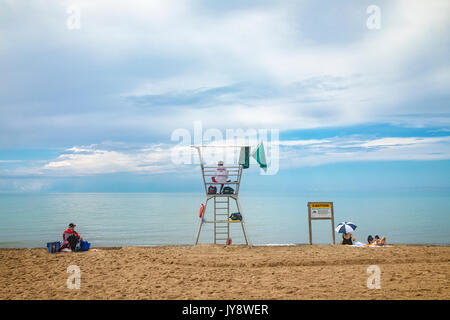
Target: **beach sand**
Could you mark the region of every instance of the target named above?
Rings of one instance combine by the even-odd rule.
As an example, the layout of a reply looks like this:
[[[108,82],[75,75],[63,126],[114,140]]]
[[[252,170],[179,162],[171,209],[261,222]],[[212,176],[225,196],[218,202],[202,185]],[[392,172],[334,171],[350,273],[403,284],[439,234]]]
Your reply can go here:
[[[84,252],[48,254],[46,249],[0,249],[0,299],[351,299],[450,299],[450,246],[417,246],[395,245],[383,248],[363,248],[347,246],[317,245],[248,247],[235,245],[230,246],[200,245],[189,246],[101,248],[99,252]],[[81,286],[79,290],[67,288],[67,267],[75,264],[81,269]],[[381,289],[367,289],[367,268],[371,265],[376,265],[381,269],[380,281]]]

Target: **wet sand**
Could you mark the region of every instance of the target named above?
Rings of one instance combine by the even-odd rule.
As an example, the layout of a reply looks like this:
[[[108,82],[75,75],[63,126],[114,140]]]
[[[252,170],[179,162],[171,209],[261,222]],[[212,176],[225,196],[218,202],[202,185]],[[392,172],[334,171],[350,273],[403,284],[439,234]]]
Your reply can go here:
[[[46,249],[0,249],[0,299],[295,299],[450,299],[450,246],[415,246],[395,245],[383,248],[363,248],[346,246],[316,245],[261,247],[200,245],[195,247],[185,246],[100,248],[98,252],[83,252],[48,254]],[[69,276],[66,269],[71,265],[78,265],[81,271],[81,289],[67,289],[67,280]],[[380,268],[380,289],[368,289],[367,284],[367,268],[374,264]]]

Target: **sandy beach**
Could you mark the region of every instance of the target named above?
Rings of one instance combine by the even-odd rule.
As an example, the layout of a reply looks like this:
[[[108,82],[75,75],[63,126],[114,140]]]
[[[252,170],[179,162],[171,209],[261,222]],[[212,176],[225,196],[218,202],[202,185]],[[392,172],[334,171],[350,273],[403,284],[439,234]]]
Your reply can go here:
[[[48,254],[46,249],[0,249],[0,299],[351,299],[450,299],[450,246],[417,246],[395,245],[383,248],[362,248],[345,246],[315,245],[259,247],[199,245],[195,247],[183,246],[103,248],[96,252],[85,252]],[[81,286],[79,290],[67,288],[67,268],[71,265],[78,265],[81,271]],[[367,289],[368,274],[366,269],[371,265],[377,265],[381,271],[381,289]]]

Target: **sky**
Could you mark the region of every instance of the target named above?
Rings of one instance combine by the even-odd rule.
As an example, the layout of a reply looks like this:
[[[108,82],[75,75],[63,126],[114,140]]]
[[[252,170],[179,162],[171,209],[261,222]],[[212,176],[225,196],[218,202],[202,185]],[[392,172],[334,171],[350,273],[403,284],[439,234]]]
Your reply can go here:
[[[0,0],[0,192],[144,192],[201,191],[201,174],[194,154],[190,155],[191,163],[175,163],[173,153],[195,143],[195,127],[202,126],[200,143],[209,144],[221,136],[229,143],[227,132],[257,132],[248,141],[254,148],[266,131],[278,133],[264,140],[268,154],[276,149],[276,170],[263,176],[254,162],[246,173],[246,190],[274,192],[307,191],[359,191],[425,190],[449,192],[450,188],[450,19],[450,3],[445,0],[422,1],[418,0],[270,1],[131,0],[123,1]],[[190,139],[176,139],[181,131]],[[380,11],[374,17],[373,5]]]

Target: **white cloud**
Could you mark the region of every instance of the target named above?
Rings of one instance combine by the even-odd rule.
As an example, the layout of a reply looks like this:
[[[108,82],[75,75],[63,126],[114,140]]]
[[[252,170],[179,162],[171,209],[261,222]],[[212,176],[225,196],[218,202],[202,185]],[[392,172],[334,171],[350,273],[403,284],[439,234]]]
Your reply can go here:
[[[197,170],[198,162],[196,152],[190,147],[170,144],[162,145],[161,144],[127,147],[122,144],[105,144],[86,146],[76,146],[69,148],[57,158],[48,161],[44,164],[40,164],[29,167],[19,167],[9,170],[4,170],[0,172],[3,176],[77,176],[122,173],[143,174],[148,175],[165,173],[169,174],[178,173],[191,174]],[[369,161],[422,161],[445,160],[450,159],[450,137],[396,137],[374,138],[358,136],[349,136],[321,139],[291,140],[279,140],[280,154],[280,170],[308,166],[318,166],[331,163]],[[189,152],[191,164],[177,164],[171,160],[173,150]],[[234,150],[233,157],[227,154],[231,149],[221,153],[216,153],[213,149],[205,151],[204,157],[209,156],[220,157],[224,160],[237,158],[239,154],[239,149]],[[251,139],[244,141],[238,141],[244,144],[256,145],[257,141]],[[229,145],[237,142],[229,140],[219,145]],[[271,143],[266,144],[266,152],[270,152]]]
[[[279,145],[284,146],[305,146],[312,145],[327,144],[331,142],[332,142],[332,140],[324,139],[311,139],[307,140],[294,140],[280,141]]]
[[[145,174],[151,174],[164,173],[172,171],[174,167],[170,160],[170,153],[162,149],[158,145],[151,147],[147,147],[135,150],[108,150],[102,149],[102,146],[94,146],[73,147],[66,150],[66,152],[43,166],[39,171],[43,174],[80,175],[105,174],[123,172],[129,172]]]
[[[372,147],[383,147],[396,146],[415,145],[448,142],[449,138],[448,137],[430,138],[405,137],[399,138],[383,138],[374,140],[361,144],[361,146],[369,148]]]
[[[337,137],[320,140],[313,143],[301,144],[305,141],[291,141],[285,149],[280,152],[282,158],[281,161],[288,167],[295,167],[316,166],[330,163],[368,161],[421,161],[444,160],[450,159],[450,137],[429,138],[415,137],[390,137],[378,139],[374,139],[359,137]]]
[[[6,85],[0,89],[0,96],[7,100],[0,110],[0,144],[29,143],[58,140],[57,145],[77,144],[81,141],[100,141],[111,137],[131,141],[137,137],[165,134],[175,128],[188,126],[195,120],[202,120],[212,127],[267,127],[285,130],[339,126],[382,122],[410,126],[449,126],[448,101],[432,101],[435,96],[446,94],[450,86],[448,54],[449,22],[448,18],[449,2],[445,0],[423,1],[381,1],[382,27],[379,31],[365,30],[366,9],[340,11],[335,29],[318,24],[313,27],[332,36],[344,31],[345,20],[360,21],[359,37],[340,43],[314,38],[298,25],[299,20],[315,25],[315,18],[324,13],[320,10],[308,11],[307,2],[256,2],[250,6],[235,2],[235,10],[209,10],[217,3],[171,0],[147,1],[76,1],[81,9],[81,30],[68,31],[65,22],[67,18],[66,7],[73,4],[69,1],[53,2],[35,0],[25,2],[7,1],[0,11],[1,21],[0,66],[6,70],[0,75]],[[206,88],[217,88],[243,84],[242,91],[218,97],[211,97],[210,102],[182,101],[159,107],[135,104],[123,98],[129,96],[164,95],[171,96]],[[67,142],[73,131],[81,134],[83,139]],[[418,116],[426,110],[428,116]],[[334,5],[331,1],[322,6]]]
[[[448,70],[448,61],[442,61],[446,50],[442,44],[438,46],[441,38],[448,38],[449,23],[445,13],[449,7],[447,1],[438,1],[432,4],[415,1],[397,1],[393,4],[385,2],[382,8],[383,28],[378,32],[368,30],[359,42],[331,46],[326,44],[302,42],[295,38],[302,34],[294,31],[288,6],[274,6],[271,11],[243,10],[237,14],[196,18],[198,13],[187,9],[175,28],[166,29],[168,37],[163,40],[164,46],[172,47],[174,39],[181,39],[187,53],[203,58],[200,70],[189,70],[184,74],[158,80],[153,79],[146,92],[144,84],[133,91],[139,95],[172,93],[177,90],[194,90],[200,87],[215,87],[243,81],[261,81],[267,86],[283,90],[281,95],[246,98],[236,96],[235,101],[225,108],[212,105],[197,111],[196,104],[184,106],[179,115],[186,121],[201,119],[219,128],[222,123],[252,126],[267,126],[283,129],[317,128],[327,126],[343,126],[371,122],[387,122],[410,125],[449,125],[449,118],[440,116],[428,120],[424,117],[411,117],[410,114],[423,114],[423,105],[414,106],[411,98],[447,92],[450,85],[448,76],[442,70]],[[313,91],[285,89],[297,82],[308,82],[318,78],[323,79]],[[445,106],[434,103],[427,105],[427,113],[441,113]],[[334,90],[328,86],[323,86],[328,82],[343,87],[339,90]],[[214,116],[219,108],[222,115],[219,122]],[[307,102],[305,98],[316,100]],[[429,60],[435,56],[437,61]],[[215,58],[210,59],[211,52]]]

